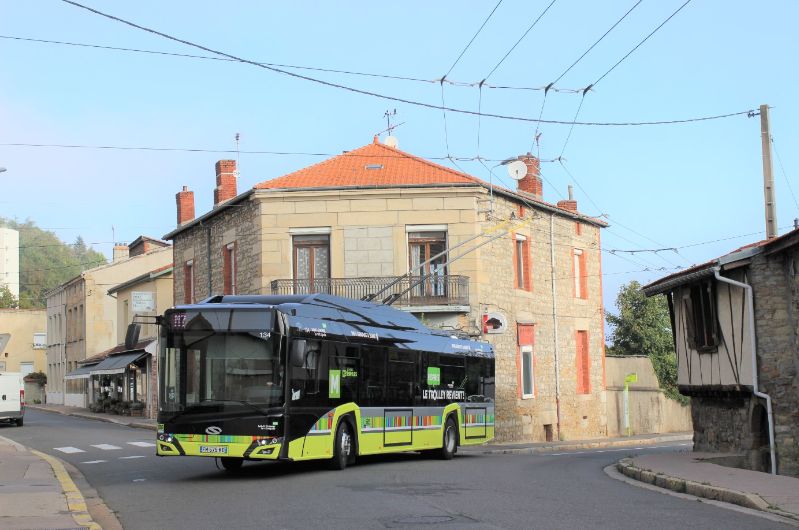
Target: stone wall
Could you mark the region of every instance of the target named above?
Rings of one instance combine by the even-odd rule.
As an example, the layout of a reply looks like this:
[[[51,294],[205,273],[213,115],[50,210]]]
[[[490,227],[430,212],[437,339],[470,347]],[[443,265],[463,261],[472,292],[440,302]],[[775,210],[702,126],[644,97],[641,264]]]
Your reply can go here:
[[[177,234],[174,238],[174,304],[184,303],[184,288],[185,266],[188,261],[193,260],[195,301],[199,301],[209,296],[223,294],[223,278],[222,274],[223,248],[230,243],[236,243],[236,294],[269,294],[261,291],[261,271],[260,266],[261,246],[258,222],[259,210],[258,204],[246,198],[237,203],[231,204],[216,215]],[[210,272],[208,261],[209,249],[208,230],[211,234],[210,243]],[[209,272],[211,277],[211,287],[209,291]]]
[[[797,334],[799,330],[799,281],[796,268],[799,251],[794,249],[768,256],[760,255],[754,259],[749,269],[750,281],[753,286],[757,342],[759,381],[760,390],[768,394],[772,400],[778,468],[780,474],[799,476],[799,351],[797,347]]]

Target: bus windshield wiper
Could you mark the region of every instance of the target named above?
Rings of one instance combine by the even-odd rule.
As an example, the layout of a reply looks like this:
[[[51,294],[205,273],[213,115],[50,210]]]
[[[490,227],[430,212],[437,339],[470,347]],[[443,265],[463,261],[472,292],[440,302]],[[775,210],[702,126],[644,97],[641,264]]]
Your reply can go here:
[[[263,415],[267,415],[267,412],[259,407],[247,401],[241,400],[225,400],[211,399],[210,398],[201,400],[199,404],[208,403],[213,403],[228,404],[232,403],[244,405],[259,413]]]

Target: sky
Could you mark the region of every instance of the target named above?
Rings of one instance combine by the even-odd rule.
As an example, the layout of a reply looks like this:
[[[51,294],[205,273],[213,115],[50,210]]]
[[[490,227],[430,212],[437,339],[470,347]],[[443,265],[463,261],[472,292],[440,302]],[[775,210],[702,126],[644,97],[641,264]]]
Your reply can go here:
[[[184,185],[195,191],[198,216],[213,206],[214,162],[226,158],[239,158],[239,191],[368,143],[387,126],[384,114],[393,109],[399,148],[489,181],[489,170],[501,160],[530,152],[541,157],[545,201],[564,199],[571,184],[581,213],[603,217],[611,226],[602,232],[604,303],[612,311],[619,287],[634,279],[643,284],[765,237],[760,118],[743,115],[690,123],[630,126],[568,125],[574,122],[621,123],[679,120],[738,113],[770,105],[779,234],[789,231],[799,214],[799,176],[797,74],[799,2],[788,0],[740,1],[692,0],[631,54],[623,57],[684,4],[684,0],[515,0],[407,2],[268,2],[154,1],[120,2],[85,0],[83,5],[201,46],[319,80],[407,101],[388,100],[294,77],[246,63],[77,46],[65,43],[220,57],[98,15],[60,0],[0,1],[0,168],[0,216],[33,221],[71,243],[79,236],[110,258],[113,241],[128,242],[142,234],[159,237],[176,227],[175,194]],[[524,119],[502,119],[414,105],[410,101],[439,106]],[[303,69],[297,66],[411,78],[417,81]],[[516,188],[502,167],[495,167],[493,181],[508,188]],[[633,7],[627,16],[570,70],[571,65]],[[557,80],[550,92],[495,87],[542,88]],[[461,56],[493,9],[491,17]]]

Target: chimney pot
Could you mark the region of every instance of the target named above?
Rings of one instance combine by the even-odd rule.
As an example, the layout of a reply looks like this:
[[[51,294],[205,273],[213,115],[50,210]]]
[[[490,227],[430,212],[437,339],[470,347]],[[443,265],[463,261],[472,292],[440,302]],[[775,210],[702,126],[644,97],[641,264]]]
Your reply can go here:
[[[195,216],[194,191],[189,191],[188,186],[183,186],[183,190],[176,194],[177,214],[177,222],[178,226],[182,225],[193,220]]]
[[[215,164],[216,178],[216,187],[214,190],[214,208],[222,203],[231,199],[237,195],[237,169],[235,160],[220,160]]]

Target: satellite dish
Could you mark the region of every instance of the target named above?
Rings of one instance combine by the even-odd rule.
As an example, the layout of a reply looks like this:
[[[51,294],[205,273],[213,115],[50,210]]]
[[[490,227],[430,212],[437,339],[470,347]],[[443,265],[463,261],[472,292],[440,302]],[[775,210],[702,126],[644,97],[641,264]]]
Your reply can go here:
[[[517,160],[507,164],[507,171],[510,177],[515,180],[520,180],[527,175],[527,166],[522,160]]]
[[[397,148],[398,144],[398,139],[394,136],[387,136],[385,139],[384,144],[388,146],[393,148]]]

